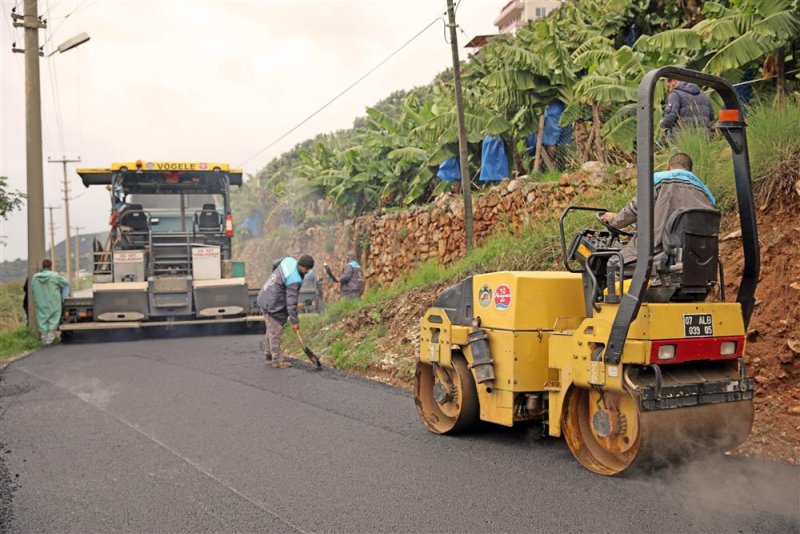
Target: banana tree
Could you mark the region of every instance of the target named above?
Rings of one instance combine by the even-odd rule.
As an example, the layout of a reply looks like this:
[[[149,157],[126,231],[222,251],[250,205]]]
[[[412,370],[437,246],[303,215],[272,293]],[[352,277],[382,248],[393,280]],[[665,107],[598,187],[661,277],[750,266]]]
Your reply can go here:
[[[649,36],[642,37],[636,45],[637,50],[645,52],[661,51],[663,59],[676,52],[686,54],[690,63],[710,73],[737,79],[743,68],[752,63],[774,56],[777,62],[778,92],[780,100],[785,97],[785,50],[791,46],[800,43],[800,0],[732,0],[726,4],[710,1],[705,3],[703,9],[704,19],[689,29],[683,28],[673,29]]]

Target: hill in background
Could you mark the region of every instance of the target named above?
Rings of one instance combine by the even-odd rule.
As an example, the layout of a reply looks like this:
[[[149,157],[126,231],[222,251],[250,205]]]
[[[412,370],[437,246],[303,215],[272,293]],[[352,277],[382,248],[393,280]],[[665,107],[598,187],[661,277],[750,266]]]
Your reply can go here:
[[[9,261],[3,261],[0,265],[0,283],[5,283],[17,280],[24,280],[26,276],[27,266],[27,260],[21,259],[16,259]],[[80,236],[80,268],[89,270],[91,258],[93,240],[98,239],[102,244],[107,236],[108,232],[104,231],[102,232],[92,233]],[[56,268],[60,273],[66,270],[65,264],[66,250],[65,241],[63,240],[57,244],[55,249],[56,263]],[[74,249],[75,236],[73,235],[72,240]],[[49,257],[50,250],[49,246],[46,251]]]

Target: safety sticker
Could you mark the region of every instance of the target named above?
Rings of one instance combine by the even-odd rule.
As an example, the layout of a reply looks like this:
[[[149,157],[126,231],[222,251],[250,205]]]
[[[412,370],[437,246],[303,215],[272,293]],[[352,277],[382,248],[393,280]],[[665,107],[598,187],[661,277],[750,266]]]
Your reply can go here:
[[[508,310],[511,304],[512,300],[512,295],[511,290],[509,286],[505,284],[501,284],[496,289],[494,298],[495,308],[502,311],[504,310]]]
[[[488,285],[483,285],[479,290],[478,299],[479,297],[479,302],[480,306],[485,308],[489,306],[491,302],[492,298],[492,288]]]

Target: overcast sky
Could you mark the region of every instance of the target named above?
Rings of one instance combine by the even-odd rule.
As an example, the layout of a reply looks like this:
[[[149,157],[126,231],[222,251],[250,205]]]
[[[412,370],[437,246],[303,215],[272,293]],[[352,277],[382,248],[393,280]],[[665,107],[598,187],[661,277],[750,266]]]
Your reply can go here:
[[[77,33],[87,31],[92,40],[76,49],[41,60],[45,204],[61,206],[62,165],[47,163],[47,157],[82,158],[80,166],[103,167],[114,161],[150,160],[217,161],[240,165],[374,66],[444,11],[446,0],[268,0],[244,2],[198,1],[49,0],[39,3],[40,14],[47,14],[49,28],[40,33],[46,52]],[[293,134],[245,165],[245,171],[252,173],[295,144],[318,133],[350,127],[354,118],[392,91],[428,83],[451,62],[450,49],[443,37],[443,24],[438,22],[380,69]],[[0,80],[2,97],[0,141],[0,175],[8,176],[11,188],[25,190],[25,130],[23,57],[10,51],[12,40],[22,47],[22,30],[10,27],[10,12],[16,1],[1,0]],[[82,226],[81,234],[106,230],[110,203],[104,188],[85,189],[70,166],[71,226]],[[492,22],[507,0],[463,0],[458,11],[460,46],[475,35],[495,32]],[[25,210],[2,222],[1,234],[6,236],[7,246],[0,248],[3,260],[27,256]],[[56,242],[65,237],[63,211],[56,211]]]

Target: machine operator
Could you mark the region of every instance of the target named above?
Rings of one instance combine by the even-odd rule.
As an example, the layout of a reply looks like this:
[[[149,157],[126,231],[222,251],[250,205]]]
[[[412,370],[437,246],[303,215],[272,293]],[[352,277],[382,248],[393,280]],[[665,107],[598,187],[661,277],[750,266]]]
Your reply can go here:
[[[654,251],[660,251],[662,243],[662,236],[665,225],[670,216],[679,209],[696,208],[714,209],[716,200],[709,188],[692,172],[693,162],[690,156],[684,153],[676,153],[669,159],[667,171],[654,173]],[[636,222],[638,215],[638,207],[635,197],[618,213],[606,212],[601,215],[602,220],[614,227],[621,229]],[[635,263],[637,256],[637,237],[635,233],[621,251],[627,271]]]

